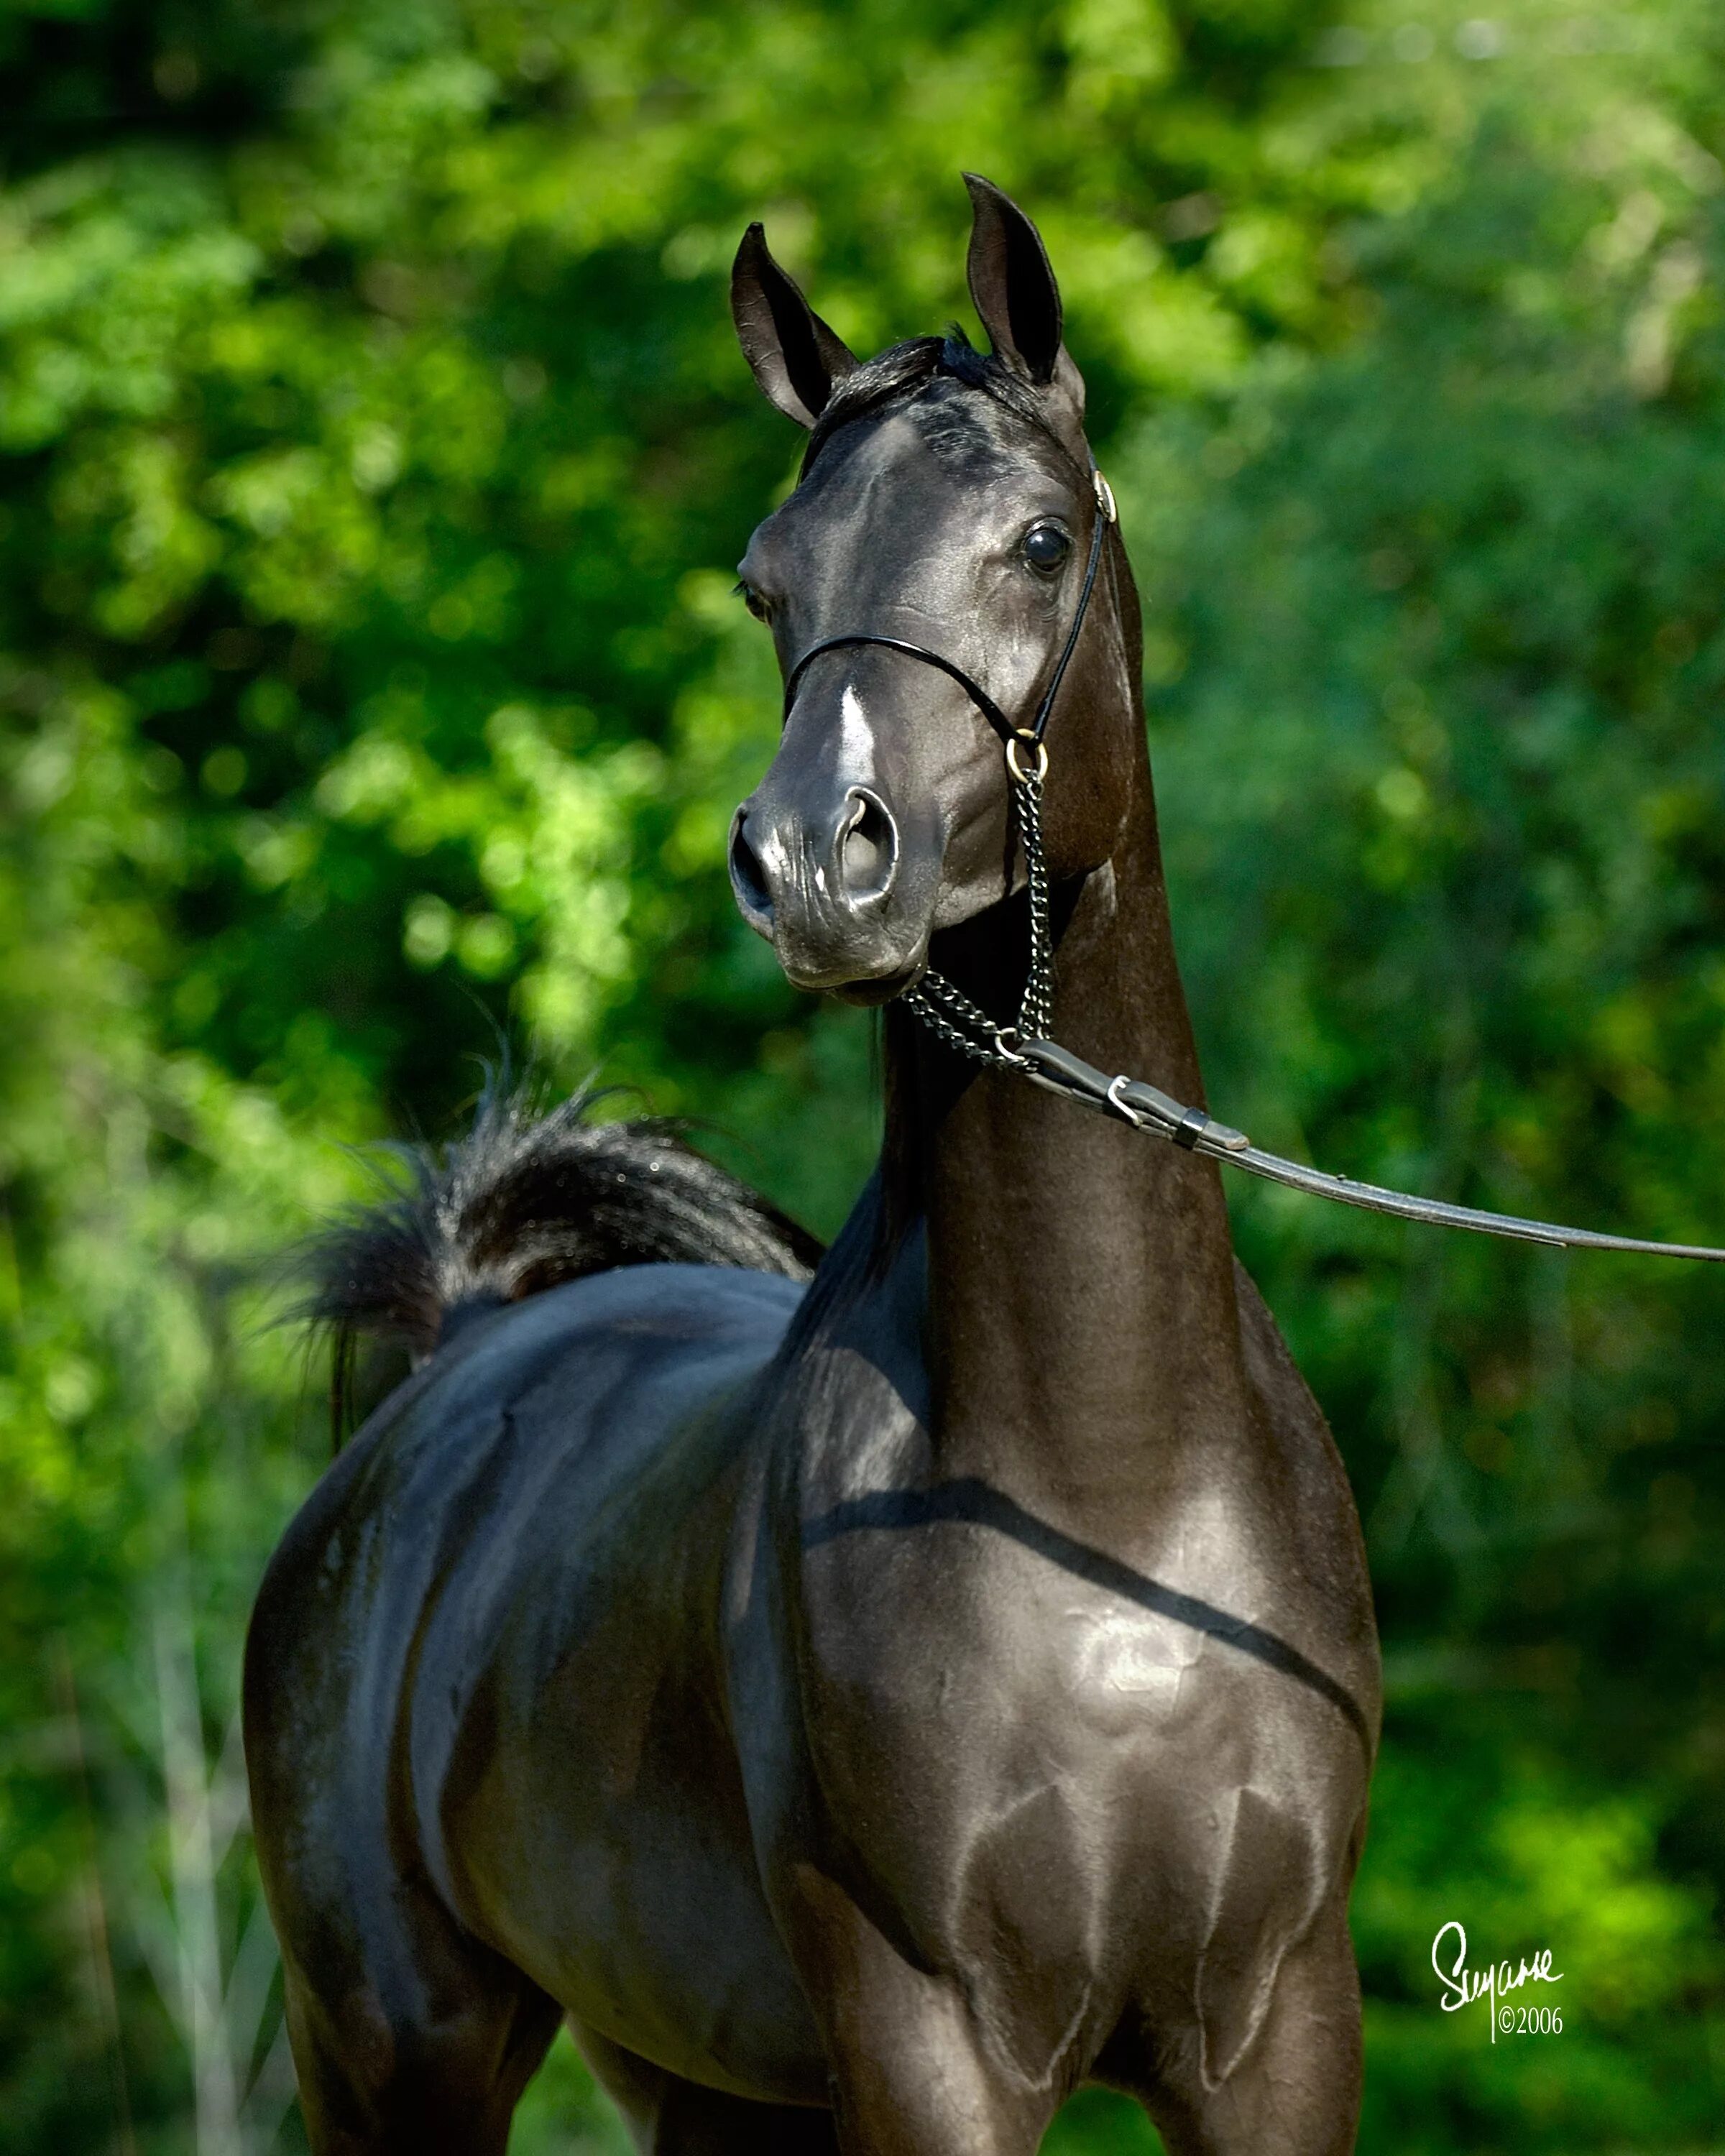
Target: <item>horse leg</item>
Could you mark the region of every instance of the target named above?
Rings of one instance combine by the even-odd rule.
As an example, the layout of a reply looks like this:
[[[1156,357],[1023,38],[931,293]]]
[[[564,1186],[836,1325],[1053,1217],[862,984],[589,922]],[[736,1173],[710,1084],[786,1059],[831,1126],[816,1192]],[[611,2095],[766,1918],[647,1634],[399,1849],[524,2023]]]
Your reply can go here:
[[[387,1917],[376,1926],[337,1920],[315,1935],[316,1953],[300,1958],[284,1931],[285,2007],[306,2132],[313,2156],[504,2156],[515,2104],[545,2055],[559,2020],[559,2008],[515,1968],[459,1931],[441,1908],[399,1889]]]
[[[1181,2047],[1179,2069],[1160,2071],[1141,2092],[1172,2156],[1349,2156],[1355,2146],[1362,2090],[1361,2006],[1357,1969],[1343,1912],[1337,1912],[1317,1933],[1286,1955],[1265,2020],[1240,2061],[1218,2087],[1206,2087],[1189,2047]]]
[[[572,2020],[571,2030],[596,2080],[619,2108],[642,2156],[836,2156],[833,2114],[826,2109],[762,2103],[701,2087],[634,2055]]]
[[[1031,2156],[1068,2085],[1059,2051],[1049,2046],[1038,2056],[979,2015],[955,1978],[914,1966],[832,1881],[805,1873],[798,1883],[798,1964],[819,2018],[832,2076],[839,2156]]]

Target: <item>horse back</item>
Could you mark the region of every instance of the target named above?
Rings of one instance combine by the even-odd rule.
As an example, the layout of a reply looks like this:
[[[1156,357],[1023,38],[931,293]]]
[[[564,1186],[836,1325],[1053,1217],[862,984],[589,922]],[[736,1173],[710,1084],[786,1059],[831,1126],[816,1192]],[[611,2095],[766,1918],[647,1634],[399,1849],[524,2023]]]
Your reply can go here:
[[[650,2056],[687,2043],[682,1992],[719,1943],[773,1993],[792,1985],[757,1896],[737,1769],[720,1709],[716,1602],[753,1394],[802,1291],[791,1280],[726,1269],[668,1265],[602,1273],[475,1321],[379,1410],[330,1470],[291,1526],[265,1575],[247,1646],[246,1731],[260,1861],[285,1953],[372,1981],[391,1958],[375,1935],[404,1891],[420,1894],[592,2025]]]

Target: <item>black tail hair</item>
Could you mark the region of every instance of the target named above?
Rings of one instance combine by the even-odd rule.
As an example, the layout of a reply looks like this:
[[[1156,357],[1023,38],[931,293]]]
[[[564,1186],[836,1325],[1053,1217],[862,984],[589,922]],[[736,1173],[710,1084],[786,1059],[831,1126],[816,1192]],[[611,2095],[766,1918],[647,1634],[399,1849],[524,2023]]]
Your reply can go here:
[[[756,1270],[804,1281],[820,1260],[823,1245],[766,1201],[689,1147],[675,1125],[658,1119],[594,1123],[590,1113],[606,1094],[589,1088],[544,1112],[531,1086],[512,1089],[502,1074],[487,1081],[469,1135],[441,1149],[424,1145],[388,1147],[409,1170],[408,1183],[334,1224],[309,1244],[298,1266],[310,1289],[295,1313],[332,1333],[331,1433],[338,1447],[351,1424],[357,1353],[365,1339],[403,1348],[417,1368],[470,1317],[596,1272],[639,1263],[685,1262]]]

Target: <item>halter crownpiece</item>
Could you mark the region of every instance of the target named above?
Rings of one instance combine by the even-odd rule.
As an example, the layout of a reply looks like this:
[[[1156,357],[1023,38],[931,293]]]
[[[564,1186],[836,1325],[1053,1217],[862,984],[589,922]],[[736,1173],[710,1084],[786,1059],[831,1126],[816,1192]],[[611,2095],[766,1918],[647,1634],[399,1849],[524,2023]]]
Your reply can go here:
[[[1373,1213],[1553,1247],[1607,1250],[1725,1263],[1725,1248],[1671,1244],[1568,1227],[1425,1199],[1296,1163],[1255,1147],[1246,1134],[1137,1079],[1106,1074],[1053,1042],[1053,953],[1049,912],[1049,881],[1041,830],[1042,793],[1050,763],[1045,732],[1086,621],[1107,530],[1118,521],[1114,496],[1103,475],[1092,464],[1090,474],[1096,508],[1084,579],[1066,638],[1029,725],[1015,725],[969,673],[939,653],[904,639],[865,633],[840,634],[819,641],[802,654],[785,680],[785,716],[809,663],[832,649],[873,644],[937,668],[963,688],[1003,742],[1014,827],[1024,855],[1029,912],[1030,962],[1016,1024],[1003,1026],[942,974],[930,969],[898,999],[949,1048],[987,1066],[1015,1072],[1043,1089],[1100,1113],[1122,1118],[1133,1128],[1286,1187]]]

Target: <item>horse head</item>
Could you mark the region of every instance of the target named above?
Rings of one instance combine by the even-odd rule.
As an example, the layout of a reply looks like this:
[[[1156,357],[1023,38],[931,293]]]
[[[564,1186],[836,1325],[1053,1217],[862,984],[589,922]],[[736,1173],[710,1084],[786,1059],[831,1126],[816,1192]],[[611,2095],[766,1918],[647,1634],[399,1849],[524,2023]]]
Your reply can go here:
[[[762,390],[811,434],[795,492],[756,530],[740,567],[744,598],[773,631],[788,690],[783,738],[772,767],[733,820],[729,865],[738,906],[798,986],[880,1004],[914,984],[927,967],[931,940],[1009,895],[1024,874],[1013,843],[1000,732],[1029,721],[1051,681],[1060,685],[1051,716],[1045,836],[1050,870],[1060,879],[1101,867],[1117,845],[1142,741],[1135,692],[1138,617],[1122,550],[1099,525],[1109,514],[1083,430],[1084,385],[1063,343],[1060,296],[1041,239],[1029,219],[988,181],[967,175],[973,209],[968,285],[992,350],[978,352],[958,334],[910,340],[860,365],[769,254],[759,224],[746,234],[733,269],[732,308],[742,346]],[[1087,611],[1081,605],[1095,542],[1101,566]],[[1076,620],[1081,626],[1064,678],[1057,671]]]

